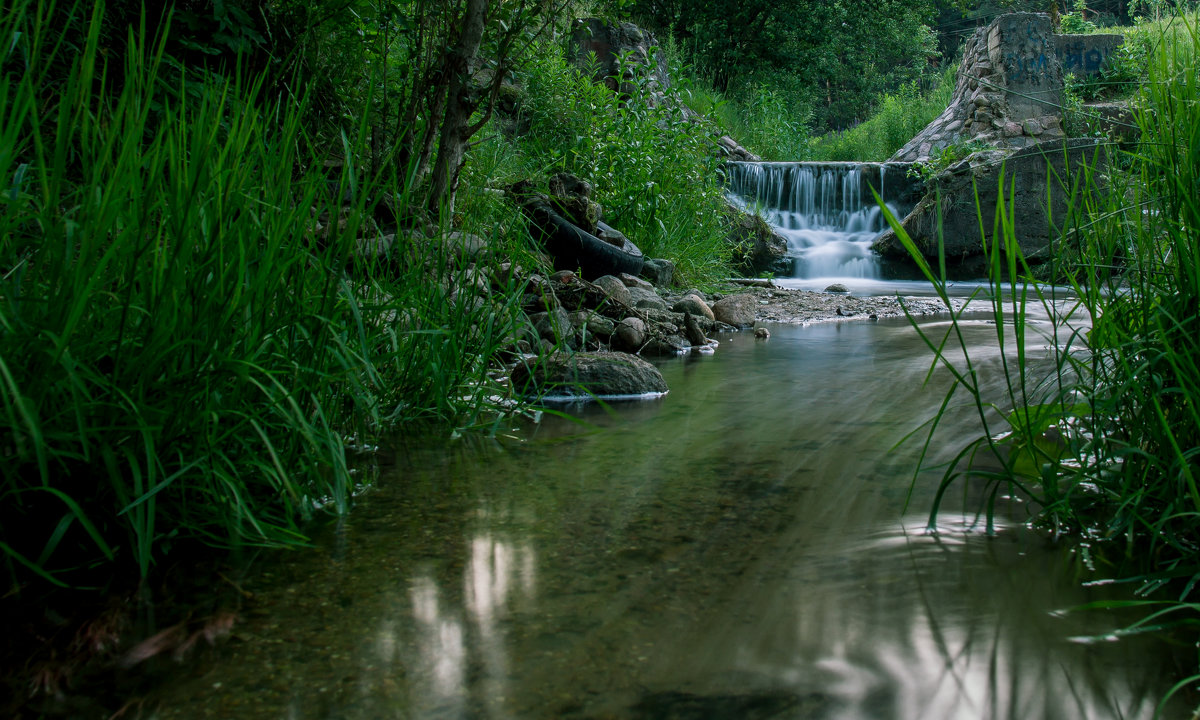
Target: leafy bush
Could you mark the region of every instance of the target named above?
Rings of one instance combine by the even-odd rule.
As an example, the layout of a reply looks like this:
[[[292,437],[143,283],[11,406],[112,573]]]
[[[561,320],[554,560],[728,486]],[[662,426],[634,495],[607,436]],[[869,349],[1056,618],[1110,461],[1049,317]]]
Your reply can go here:
[[[626,99],[588,78],[593,74],[570,66],[557,46],[547,46],[526,69],[528,140],[522,144],[530,165],[541,172],[569,171],[591,182],[609,223],[629,236],[648,255],[673,260],[685,282],[701,282],[725,274],[730,250],[719,218],[724,201],[711,119],[689,116],[675,88],[659,93],[645,74],[627,65],[624,70]]]

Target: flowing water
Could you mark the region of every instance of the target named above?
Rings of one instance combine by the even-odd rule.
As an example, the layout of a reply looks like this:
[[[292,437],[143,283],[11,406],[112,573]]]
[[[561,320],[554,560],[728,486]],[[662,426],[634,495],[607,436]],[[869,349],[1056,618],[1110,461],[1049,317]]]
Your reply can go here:
[[[936,478],[922,476],[909,496],[917,445],[892,446],[937,408],[943,377],[924,389],[926,350],[907,323],[881,321],[805,327],[773,326],[767,343],[743,333],[723,336],[717,353],[661,362],[671,392],[655,401],[569,408],[576,421],[555,416],[504,426],[496,440],[468,439],[430,445],[398,437],[396,454],[349,516],[317,530],[314,549],[264,555],[238,581],[247,598],[233,638],[187,663],[150,700],[159,718],[561,718],[670,720],[1012,718],[1147,718],[1171,682],[1172,662],[1149,637],[1105,641],[1124,618],[1066,609],[1119,592],[1080,584],[1091,576],[1070,547],[1023,526],[1027,511],[1018,498],[1005,500],[998,535],[989,538],[971,513],[945,513],[938,536],[923,531]],[[975,428],[967,412],[933,453],[946,458]],[[982,320],[967,327],[989,372],[985,339],[992,330]],[[955,500],[976,509],[977,487]]]
[[[888,225],[871,189],[875,190],[894,216],[903,217],[910,208],[911,198],[906,197],[912,183],[906,176],[907,164],[811,163],[760,163],[729,163],[727,171],[728,195],[733,202],[743,208],[754,207],[787,239],[791,276],[807,279],[876,279],[881,275],[880,261],[871,249],[871,243]]]

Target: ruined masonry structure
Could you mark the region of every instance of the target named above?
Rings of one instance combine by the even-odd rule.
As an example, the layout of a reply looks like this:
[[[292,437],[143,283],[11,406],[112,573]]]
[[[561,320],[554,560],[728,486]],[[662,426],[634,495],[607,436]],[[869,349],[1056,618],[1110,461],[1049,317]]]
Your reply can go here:
[[[1055,53],[1064,73],[1069,73],[1081,77],[1094,77],[1099,75],[1111,56],[1124,41],[1124,36],[1119,34],[1102,34],[1080,35],[1069,34],[1056,36]]]
[[[1043,141],[1063,138],[1061,115],[1063,72],[1057,53],[1058,49],[1049,16],[1038,13],[1014,13],[1001,16],[974,34],[966,43],[952,101],[944,112],[890,159],[899,162],[925,161],[942,149],[957,143],[978,142],[1000,149],[1020,149]]]

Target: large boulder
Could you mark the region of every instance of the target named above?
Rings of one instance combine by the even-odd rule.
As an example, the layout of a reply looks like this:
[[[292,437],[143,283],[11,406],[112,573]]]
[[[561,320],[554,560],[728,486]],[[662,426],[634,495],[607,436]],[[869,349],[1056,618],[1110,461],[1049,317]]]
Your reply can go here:
[[[711,308],[716,320],[738,328],[747,328],[752,326],[755,322],[759,304],[756,296],[750,293],[743,293],[722,298],[713,304]]]
[[[702,316],[711,321],[716,319],[712,310],[702,297],[693,293],[689,293],[677,301],[671,308],[672,311],[678,313],[689,313]]]
[[[628,72],[648,72],[651,94],[658,94],[670,86],[668,71],[665,55],[660,52],[652,53],[652,49],[658,47],[658,43],[651,34],[630,23],[610,23],[598,18],[577,19],[573,25],[570,41],[576,66],[585,71],[594,72],[593,79],[605,84],[614,91],[632,95],[631,78],[622,76],[620,58],[625,58],[627,63],[624,69]]]
[[[584,399],[594,397],[626,397],[664,394],[668,389],[666,383],[658,369],[642,358],[624,352],[593,352],[589,353],[556,353],[527,364],[518,365],[511,374],[512,388],[525,395],[535,394],[539,389],[548,396],[563,396]]]
[[[1071,205],[1072,190],[1082,174],[1108,162],[1104,144],[1091,138],[1047,142],[1013,153],[997,150],[976,153],[953,165],[934,179],[935,188],[903,220],[901,225],[923,254],[935,265],[938,256],[939,224],[949,274],[955,277],[976,277],[986,273],[979,217],[990,238],[1003,186],[1005,209],[1013,214],[1015,236],[1023,253],[1032,265],[1045,260],[1060,231],[1081,201],[1076,193],[1075,208]],[[912,261],[894,232],[888,229],[875,240],[873,249],[885,257],[903,261]]]
[[[733,260],[736,268],[749,275],[756,275],[762,273],[772,273],[782,275],[790,275],[791,263],[787,256],[787,239],[757,214],[741,210],[729,204],[726,211],[729,243],[735,248]]]

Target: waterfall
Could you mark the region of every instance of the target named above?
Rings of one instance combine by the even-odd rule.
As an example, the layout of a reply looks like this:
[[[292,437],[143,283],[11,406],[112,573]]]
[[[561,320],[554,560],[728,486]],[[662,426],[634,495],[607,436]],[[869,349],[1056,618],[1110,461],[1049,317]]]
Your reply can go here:
[[[743,162],[727,164],[729,198],[740,207],[755,209],[788,240],[788,256],[793,260],[793,276],[797,278],[878,278],[880,272],[879,261],[870,244],[886,227],[886,222],[870,191],[864,185],[875,187],[892,212],[900,216],[895,200],[887,195],[884,180],[886,166],[879,164],[827,163],[760,163]]]

